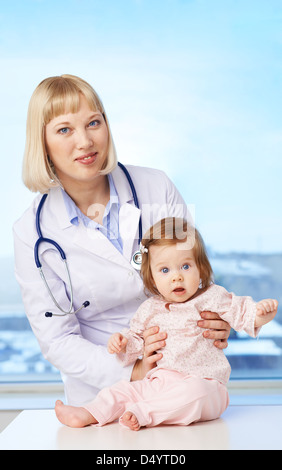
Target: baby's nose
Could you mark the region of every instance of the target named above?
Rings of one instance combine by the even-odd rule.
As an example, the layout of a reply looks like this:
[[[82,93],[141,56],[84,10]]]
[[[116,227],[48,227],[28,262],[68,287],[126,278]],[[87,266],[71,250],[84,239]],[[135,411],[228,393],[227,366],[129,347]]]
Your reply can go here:
[[[174,272],[173,272],[172,276],[172,280],[173,282],[182,281],[183,279],[182,273],[180,271],[176,271]]]

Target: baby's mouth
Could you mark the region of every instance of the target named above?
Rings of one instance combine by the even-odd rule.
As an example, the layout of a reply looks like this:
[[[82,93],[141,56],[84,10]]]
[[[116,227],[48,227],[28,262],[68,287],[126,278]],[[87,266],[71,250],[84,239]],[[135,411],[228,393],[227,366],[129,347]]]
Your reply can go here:
[[[178,287],[174,289],[173,292],[177,294],[180,294],[185,292],[185,289],[182,287]]]

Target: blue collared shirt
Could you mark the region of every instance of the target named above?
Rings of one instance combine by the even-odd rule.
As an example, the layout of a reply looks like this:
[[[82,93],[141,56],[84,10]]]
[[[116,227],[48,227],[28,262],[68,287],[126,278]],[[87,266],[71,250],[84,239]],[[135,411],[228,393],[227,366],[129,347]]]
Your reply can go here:
[[[82,213],[67,193],[63,189],[62,192],[69,219],[72,224],[78,226],[80,219],[86,227],[91,229],[100,230],[118,250],[121,253],[123,253],[123,246],[121,237],[119,231],[119,212],[120,206],[118,194],[115,187],[112,175],[107,174],[110,190],[110,199],[105,209],[103,217],[103,225],[99,224]]]

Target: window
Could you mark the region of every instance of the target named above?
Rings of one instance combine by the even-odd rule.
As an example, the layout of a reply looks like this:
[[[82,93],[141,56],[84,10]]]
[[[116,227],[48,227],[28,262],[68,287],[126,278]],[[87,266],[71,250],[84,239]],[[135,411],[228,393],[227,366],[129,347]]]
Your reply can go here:
[[[281,5],[275,0],[265,2],[247,1],[227,2],[223,0],[206,1],[186,0],[158,0],[151,2],[128,0],[122,3],[110,0],[105,5],[85,0],[83,10],[78,2],[63,0],[56,6],[56,16],[51,2],[23,2],[16,0],[1,7],[1,70],[6,72],[0,75],[1,125],[1,161],[0,306],[0,380],[60,380],[58,372],[42,358],[37,343],[25,317],[20,294],[13,272],[13,245],[11,231],[12,224],[30,204],[34,196],[25,189],[21,181],[21,166],[25,137],[25,124],[28,101],[36,85],[45,77],[70,72],[88,80],[102,97],[110,122],[120,162],[162,168],[175,183],[188,204],[194,204],[196,209],[196,224],[208,247],[217,282],[239,295],[250,295],[257,299],[273,297],[280,301],[279,312],[274,322],[263,328],[258,341],[233,332],[226,353],[232,365],[232,378],[258,378],[281,377],[282,345],[282,311],[281,284],[282,274],[281,159],[281,69],[280,62],[281,34]],[[48,31],[52,23],[52,36]]]
[[[262,299],[271,297],[281,299],[281,292],[280,281],[282,273],[282,254],[240,253],[226,253],[222,254],[212,254],[211,261],[217,283],[224,286],[227,290],[235,292],[239,295],[249,295],[257,301]],[[259,339],[252,339],[245,332],[240,333],[232,331],[230,336],[229,343],[226,354],[231,365],[232,371],[231,378],[257,378],[255,379],[267,378],[272,379],[281,378],[282,362],[282,317],[280,308],[276,318],[271,322],[263,327],[259,335]]]
[[[31,329],[23,308],[20,292],[19,288],[14,277],[14,263],[12,257],[1,258],[0,273],[0,279],[2,280],[0,314],[0,382],[16,382],[39,381],[59,381],[60,377],[59,373],[49,362],[45,361],[41,354],[37,341]]]

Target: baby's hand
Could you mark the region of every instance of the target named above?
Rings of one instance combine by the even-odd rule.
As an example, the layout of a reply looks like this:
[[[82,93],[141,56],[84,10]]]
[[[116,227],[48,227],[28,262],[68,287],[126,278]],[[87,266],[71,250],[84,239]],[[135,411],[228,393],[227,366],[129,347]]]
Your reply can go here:
[[[111,354],[120,353],[120,352],[125,350],[126,348],[127,342],[127,338],[120,333],[115,333],[109,338],[108,345],[108,352]]]
[[[275,316],[277,312],[278,306],[278,301],[274,299],[265,299],[257,303],[256,317],[255,326],[259,327],[271,321]]]

